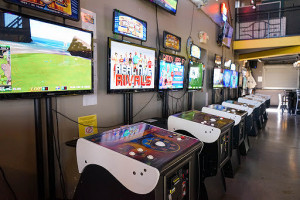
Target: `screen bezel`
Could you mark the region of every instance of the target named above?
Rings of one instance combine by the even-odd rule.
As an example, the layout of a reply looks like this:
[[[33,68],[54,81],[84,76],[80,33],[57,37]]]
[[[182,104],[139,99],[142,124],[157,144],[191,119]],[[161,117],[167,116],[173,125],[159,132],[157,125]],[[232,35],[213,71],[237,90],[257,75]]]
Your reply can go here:
[[[133,43],[127,42],[109,37],[108,36],[108,41],[107,46],[108,50],[107,51],[108,55],[107,56],[107,93],[109,94],[132,93],[149,92],[153,92],[157,90],[156,88],[157,76],[157,72],[156,72],[158,68],[157,66],[157,62],[155,60],[155,70],[156,70],[154,74],[154,88],[135,89],[110,89],[110,85],[111,73],[110,68],[111,64],[110,60],[111,62],[111,41],[119,42],[125,44],[138,47],[147,49],[155,51],[155,55],[156,55],[156,49],[151,47],[141,45]],[[156,60],[156,57],[155,58]]]
[[[171,33],[167,31],[163,31],[163,46],[165,49],[169,49],[177,52],[181,52],[181,37],[178,36]],[[179,50],[172,48],[166,46],[166,35],[171,35],[179,39],[179,44],[180,42],[179,46]]]
[[[182,88],[169,88],[161,89],[159,88],[160,72],[160,68],[161,54],[166,54],[172,56],[179,57],[183,59],[185,59],[185,63],[186,62],[186,58],[183,56],[178,55],[164,52],[162,51],[160,51],[159,54],[159,56],[157,60],[158,60],[158,66],[156,84],[157,82],[157,90],[160,91],[177,91],[184,90],[185,86],[185,71],[183,73],[183,84]],[[184,69],[185,70],[185,67],[183,63]]]
[[[188,73],[187,86],[187,90],[190,91],[198,91],[203,89],[204,85],[205,69],[205,65],[203,63],[195,61],[189,60],[188,65]],[[196,88],[190,89],[189,87],[190,81],[189,83],[190,77],[190,72],[191,62],[197,63],[198,64],[202,64],[202,87],[195,89]]]
[[[113,12],[113,19],[112,28],[113,34],[120,35],[126,37],[127,37],[141,41],[146,42],[148,37],[148,27],[147,22],[141,19],[137,18],[133,16],[123,12],[117,9],[114,9]],[[142,22],[146,24],[146,38],[145,40],[138,38],[134,37],[124,34],[115,32],[115,13],[118,12],[122,14],[132,18],[138,21]]]
[[[177,11],[173,12],[169,10],[164,7],[163,7],[155,2],[157,1],[155,0],[147,0],[154,4],[160,7],[164,10],[173,15],[176,15],[177,13],[179,0],[177,0],[176,10]]]
[[[214,77],[215,71],[216,69],[220,69],[221,71],[225,70],[222,68],[215,67],[213,68],[214,72],[213,70],[213,75],[212,80],[213,80],[212,84],[214,89],[223,88],[224,88],[223,82],[223,78],[222,81],[222,86],[220,87],[216,87],[214,84]],[[220,72],[223,74],[224,74],[224,72]]]
[[[12,93],[0,93],[0,99],[18,99],[25,98],[23,99],[40,98],[50,96],[57,96],[76,95],[89,94],[94,93],[94,60],[93,56],[94,51],[93,44],[93,33],[92,31],[88,31],[80,28],[52,21],[43,19],[37,17],[31,16],[24,14],[0,8],[0,12],[4,12],[29,18],[39,21],[56,25],[81,31],[91,33],[91,41],[92,41],[91,45],[92,49],[91,68],[91,84],[92,88],[89,90],[81,90],[63,91],[33,92]]]
[[[80,0],[77,0],[78,4],[77,14],[77,18],[68,17],[68,16],[61,14],[56,13],[49,11],[33,7],[29,5],[25,5],[21,3],[17,3],[10,0],[3,0],[8,3],[9,3],[23,7],[32,9],[33,10],[34,10],[45,13],[60,17],[71,20],[76,21],[78,22],[80,19],[80,10],[81,6],[80,4]]]
[[[201,58],[201,49],[197,44],[196,46],[193,42],[190,47],[190,57],[193,58],[200,60]],[[199,58],[192,56],[192,47],[195,46],[199,48],[200,50],[200,58]]]

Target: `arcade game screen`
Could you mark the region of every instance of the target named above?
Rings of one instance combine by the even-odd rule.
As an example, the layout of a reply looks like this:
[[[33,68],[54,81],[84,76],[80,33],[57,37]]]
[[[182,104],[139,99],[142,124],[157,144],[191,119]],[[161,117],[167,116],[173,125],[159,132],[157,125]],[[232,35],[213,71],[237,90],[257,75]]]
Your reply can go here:
[[[1,33],[0,38],[0,97],[4,94],[10,94],[5,97],[24,97],[25,94],[31,96],[34,94],[45,95],[49,93],[61,94],[72,93],[81,93],[92,92],[93,88],[92,79],[92,53],[92,33],[75,28],[66,27],[59,25],[41,21],[22,16],[0,11],[0,15],[4,19],[0,24]]]
[[[232,73],[230,83],[230,88],[237,88],[238,84],[238,72],[236,71],[232,71]]]
[[[224,70],[223,79],[223,86],[226,87],[230,87],[231,80],[232,72],[231,70],[226,69]]]
[[[231,66],[231,60],[227,59],[226,58],[224,65],[226,68],[230,68]]]
[[[216,54],[215,57],[215,65],[217,66],[221,66],[222,62],[222,57],[221,56]]]
[[[239,76],[239,80],[238,83],[239,81],[238,87],[242,87],[243,85],[243,75],[240,71]]]
[[[181,38],[166,31],[164,31],[163,34],[163,42],[164,48],[170,49],[176,51],[180,52],[181,50]]]
[[[150,91],[155,89],[155,58],[155,49],[139,45],[120,41],[109,38],[109,47],[108,82],[108,93],[133,92]]]
[[[216,88],[222,88],[223,86],[223,69],[219,68],[214,68],[214,72],[213,83],[213,87]]]
[[[7,2],[16,4],[22,6],[45,12],[46,12],[66,18],[78,21],[79,19],[79,10],[80,6],[79,4],[79,0],[4,0]]]
[[[175,15],[177,11],[177,8],[178,0],[149,0],[149,1],[154,3],[161,7],[172,14],[174,14]]]
[[[201,51],[200,47],[196,46],[197,45],[192,44],[191,47],[190,53],[191,51],[190,56],[195,58],[197,59],[200,59],[201,57]]]
[[[159,72],[159,90],[170,89],[174,90],[183,89],[184,85],[184,68],[185,58],[176,55],[168,54],[162,52],[160,53],[159,62],[160,67]]]
[[[137,39],[144,41],[148,40],[147,39],[147,22],[144,21],[131,16],[124,13],[120,11],[115,9],[114,11],[113,26],[113,32],[116,34],[118,34]]]
[[[205,67],[202,63],[199,63],[191,61],[189,63],[189,82],[188,89],[191,90],[197,90],[202,89],[203,85],[203,81],[204,77]]]

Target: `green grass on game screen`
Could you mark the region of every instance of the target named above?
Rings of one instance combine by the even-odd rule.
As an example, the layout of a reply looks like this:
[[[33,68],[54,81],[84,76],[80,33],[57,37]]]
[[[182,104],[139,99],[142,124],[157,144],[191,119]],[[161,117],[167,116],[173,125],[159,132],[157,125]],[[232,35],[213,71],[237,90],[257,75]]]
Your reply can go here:
[[[22,54],[11,54],[11,73],[12,87],[15,90],[9,91],[4,91],[4,93],[16,93],[57,91],[70,90],[88,90],[92,89],[91,86],[92,79],[91,72],[91,60],[79,57],[64,55],[53,54],[33,53],[26,53]],[[7,60],[5,56],[4,58],[0,59],[0,65],[7,64]],[[0,69],[0,74],[4,74],[4,70]],[[48,90],[43,90],[47,87]]]

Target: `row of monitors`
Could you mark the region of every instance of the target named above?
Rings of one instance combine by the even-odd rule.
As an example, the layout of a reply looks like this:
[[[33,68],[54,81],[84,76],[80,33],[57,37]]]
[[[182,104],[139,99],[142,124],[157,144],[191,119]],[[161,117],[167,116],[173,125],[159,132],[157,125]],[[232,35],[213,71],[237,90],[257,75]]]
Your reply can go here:
[[[77,28],[39,19],[25,15],[10,12],[4,10],[0,10],[0,27],[1,31],[0,36],[0,99],[7,98],[28,98],[52,95],[85,94],[93,92],[93,47],[92,43],[93,33]],[[155,49],[137,45],[115,41],[112,48],[109,63],[115,62],[110,69],[109,85],[111,86],[108,92],[126,91],[155,90],[156,72]],[[159,89],[183,89],[184,85],[183,82],[184,78],[183,63],[177,61],[186,59],[179,56],[170,55],[160,59],[160,79]],[[191,62],[190,89],[198,89],[202,87],[203,75],[203,69],[202,65],[198,65],[198,72]],[[200,58],[200,49],[196,45],[192,45],[191,50],[193,56]],[[123,45],[124,49],[114,48],[114,45]],[[137,75],[130,77],[130,73]],[[128,63],[127,69],[123,66]],[[114,55],[118,52],[118,58]],[[113,61],[114,57],[119,61]],[[120,60],[122,54],[123,62]],[[129,86],[125,86],[127,81]],[[126,69],[128,72],[121,71]]]
[[[160,52],[158,62],[158,67],[156,67],[156,49],[129,43],[109,38],[108,41],[108,48],[109,46],[108,55],[109,60],[108,67],[108,85],[107,92],[110,93],[135,92],[146,91],[152,91],[156,90],[156,84],[158,90],[180,90],[185,88],[185,76],[184,65],[187,60],[183,57],[168,53]],[[203,64],[189,60],[189,65],[187,89],[192,90],[197,90],[202,89],[204,73],[205,68]]]
[[[41,11],[66,18],[77,21],[79,20],[80,10],[80,0],[56,1],[32,0],[5,0],[6,2],[11,3]],[[177,8],[178,0],[148,0],[151,2],[161,7],[172,14],[176,14],[177,10]]]
[[[213,81],[213,87],[216,88],[224,88],[222,87],[233,88],[242,87],[243,81],[242,73],[238,73],[237,71],[226,69],[218,68],[214,68]]]

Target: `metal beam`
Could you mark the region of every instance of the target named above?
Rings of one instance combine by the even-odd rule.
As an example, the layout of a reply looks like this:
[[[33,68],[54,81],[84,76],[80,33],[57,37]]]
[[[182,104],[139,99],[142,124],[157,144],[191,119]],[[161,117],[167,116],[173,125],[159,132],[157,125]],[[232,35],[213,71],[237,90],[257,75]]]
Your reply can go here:
[[[300,54],[300,44],[299,46],[287,47],[274,49],[263,51],[256,52],[244,54],[240,54],[239,57],[239,61],[248,60],[258,59],[272,57],[282,56],[289,55]]]
[[[300,36],[293,36],[289,37],[285,37],[273,38],[260,39],[256,39],[244,40],[234,41],[233,46],[234,50],[256,49],[261,48],[274,48],[279,47],[296,46],[300,45]]]

